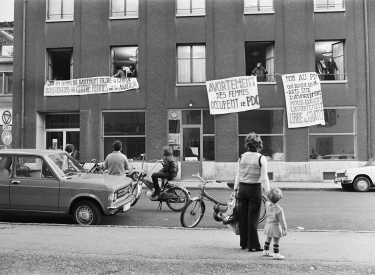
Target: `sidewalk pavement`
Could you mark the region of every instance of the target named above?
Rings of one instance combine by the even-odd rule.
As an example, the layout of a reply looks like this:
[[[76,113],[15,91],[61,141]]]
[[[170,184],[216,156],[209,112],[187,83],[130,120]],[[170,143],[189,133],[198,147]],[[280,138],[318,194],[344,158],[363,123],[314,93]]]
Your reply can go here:
[[[260,268],[279,263],[275,268],[301,268],[305,270],[304,274],[316,269],[319,274],[349,274],[336,272],[320,273],[326,268],[358,269],[352,274],[375,274],[375,263],[373,254],[375,245],[375,231],[370,232],[336,231],[305,231],[289,230],[287,236],[282,238],[280,242],[280,253],[287,258],[281,262],[267,257],[263,257],[261,252],[251,253],[240,249],[238,236],[228,229],[200,229],[145,227],[103,226],[90,226],[31,224],[20,224],[0,223],[0,259],[1,266],[6,267],[17,264],[16,258],[22,256],[27,260],[33,261],[39,256],[38,263],[45,263],[54,258],[60,260],[54,264],[69,266],[69,260],[82,258],[82,262],[91,261],[99,265],[107,260],[123,259],[120,261],[136,262],[138,267],[149,264],[151,274],[163,274],[163,272],[152,272],[153,263],[162,263],[166,266],[172,262],[182,262],[191,266],[190,274],[198,274],[194,268],[198,265],[217,263],[233,268],[239,269],[231,274],[243,273],[242,267],[254,264]],[[259,231],[260,240],[263,245],[265,239],[263,233]],[[297,272],[287,273],[280,272],[279,274],[302,274]],[[133,269],[131,274],[142,274]],[[172,274],[181,274],[176,270]],[[98,274],[114,274],[115,273],[96,273]],[[363,268],[363,273],[357,270]],[[34,274],[46,274],[37,272]],[[218,274],[214,272],[209,274]]]
[[[336,191],[342,189],[340,184],[335,184],[333,180],[329,181],[317,182],[286,182],[270,181],[270,186],[279,188],[282,190],[292,191],[307,190],[316,191],[320,190],[325,191]],[[173,183],[180,184],[184,186],[188,189],[197,189],[200,181],[192,180],[174,180]],[[218,183],[208,183],[206,186],[207,189],[229,189],[228,183],[233,185],[235,182],[222,182]]]

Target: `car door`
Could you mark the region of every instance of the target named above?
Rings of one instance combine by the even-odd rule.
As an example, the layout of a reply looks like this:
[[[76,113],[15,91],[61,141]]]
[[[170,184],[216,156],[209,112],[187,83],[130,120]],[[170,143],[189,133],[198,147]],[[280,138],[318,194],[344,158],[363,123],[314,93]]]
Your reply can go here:
[[[10,203],[10,208],[24,210],[51,211],[58,211],[59,185],[59,181],[51,172],[46,162],[40,156],[15,156],[14,161],[15,165],[10,185],[9,199]]]
[[[12,160],[12,156],[10,155],[0,155],[0,209],[8,209],[9,207],[9,190],[11,179]]]

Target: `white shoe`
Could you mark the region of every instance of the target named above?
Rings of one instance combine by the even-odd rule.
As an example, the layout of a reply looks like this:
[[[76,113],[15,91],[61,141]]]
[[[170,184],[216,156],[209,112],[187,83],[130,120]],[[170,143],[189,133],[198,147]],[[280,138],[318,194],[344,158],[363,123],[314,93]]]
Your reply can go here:
[[[280,255],[282,254],[276,253],[273,255],[273,258],[276,260],[281,260],[285,259],[285,256]]]
[[[263,256],[271,257],[275,257],[273,256],[275,255],[268,250],[263,250]]]

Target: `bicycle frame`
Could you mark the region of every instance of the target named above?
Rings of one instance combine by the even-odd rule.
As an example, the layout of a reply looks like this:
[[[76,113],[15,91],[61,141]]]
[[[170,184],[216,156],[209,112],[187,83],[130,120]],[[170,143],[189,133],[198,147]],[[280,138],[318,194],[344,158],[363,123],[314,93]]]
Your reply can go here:
[[[199,174],[199,173],[192,175],[198,177],[201,181],[202,183],[200,187],[201,187],[201,193],[199,196],[191,198],[191,200],[202,200],[205,198],[210,201],[211,201],[216,204],[218,204],[221,206],[227,206],[227,203],[222,201],[220,201],[215,198],[209,194],[207,192],[205,189],[207,183],[211,182],[213,183],[217,183],[219,182],[215,180],[211,180],[213,181],[203,179]]]

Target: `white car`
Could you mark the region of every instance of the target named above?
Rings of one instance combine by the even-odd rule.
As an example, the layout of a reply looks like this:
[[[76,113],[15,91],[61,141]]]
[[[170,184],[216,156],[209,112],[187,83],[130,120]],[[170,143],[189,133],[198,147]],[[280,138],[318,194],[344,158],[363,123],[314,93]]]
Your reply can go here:
[[[373,157],[363,167],[344,169],[346,170],[338,170],[335,174],[335,178],[334,182],[341,185],[344,190],[353,190],[360,192],[366,192],[371,188],[375,188],[374,184],[375,180],[375,163],[373,163]]]

